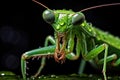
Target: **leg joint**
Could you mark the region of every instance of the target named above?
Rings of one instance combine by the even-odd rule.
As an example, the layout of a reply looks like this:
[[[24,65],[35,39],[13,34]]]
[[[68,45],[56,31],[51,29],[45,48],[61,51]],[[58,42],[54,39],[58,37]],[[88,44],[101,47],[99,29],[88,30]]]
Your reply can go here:
[[[21,58],[24,60],[28,59],[28,57],[25,52],[24,54],[22,54]]]

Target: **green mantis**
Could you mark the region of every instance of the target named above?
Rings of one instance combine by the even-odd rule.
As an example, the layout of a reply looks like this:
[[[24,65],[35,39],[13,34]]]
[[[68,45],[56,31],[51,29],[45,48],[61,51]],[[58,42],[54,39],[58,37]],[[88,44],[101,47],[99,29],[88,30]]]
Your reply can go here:
[[[75,12],[71,10],[52,10],[40,3],[34,0],[33,1],[41,5],[46,8],[48,9],[43,12],[43,18],[47,23],[51,25],[54,30],[54,37],[50,36],[46,37],[44,47],[32,50],[24,53],[21,58],[21,67],[23,78],[25,80],[26,80],[26,60],[32,57],[36,57],[37,56],[41,58],[41,65],[34,77],[37,77],[40,73],[41,71],[44,67],[46,59],[46,57],[54,56],[55,61],[57,62],[64,63],[66,58],[70,60],[76,60],[78,59],[80,55],[82,55],[83,61],[81,62],[80,71],[79,73],[82,73],[84,69],[85,63],[85,61],[88,61],[93,64],[99,64],[103,65],[102,74],[103,72],[104,80],[107,80],[106,71],[107,63],[110,62],[115,61],[111,64],[114,66],[119,66],[120,64],[120,38],[114,36],[108,33],[96,28],[91,24],[87,22],[83,13],[82,12],[86,10],[82,10],[79,12]],[[117,50],[117,53],[113,53],[109,52],[109,47]],[[105,6],[114,5],[120,5],[120,3],[115,3],[117,4],[109,4]],[[51,45],[47,44],[50,43],[51,43]],[[72,51],[75,49],[75,52]],[[103,55],[102,57],[99,55]],[[99,5],[98,7],[100,7]],[[89,7],[88,9],[90,9]]]

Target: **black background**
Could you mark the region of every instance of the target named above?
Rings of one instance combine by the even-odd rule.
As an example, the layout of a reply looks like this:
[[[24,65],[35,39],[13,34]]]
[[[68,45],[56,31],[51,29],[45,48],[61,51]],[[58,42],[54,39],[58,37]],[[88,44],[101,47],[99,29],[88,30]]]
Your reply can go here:
[[[0,7],[1,8],[0,15],[0,70],[9,70],[14,72],[17,74],[21,75],[20,63],[21,55],[25,52],[39,47],[40,46],[42,47],[44,44],[44,40],[47,35],[53,35],[54,32],[51,26],[42,20],[42,13],[45,9],[45,8],[31,1],[28,2],[24,0],[5,0],[0,2],[1,6]],[[87,21],[92,23],[95,26],[103,30],[108,31],[112,34],[116,36],[120,36],[119,27],[120,27],[119,22],[120,24],[120,14],[119,9],[120,11],[120,5],[118,6],[113,6],[105,7],[94,9],[87,11],[84,12]],[[111,3],[119,2],[118,1],[112,0],[113,1],[107,0],[81,0],[77,1],[73,0],[63,0],[65,1],[59,0],[38,0],[42,3],[51,9],[67,9],[67,10],[71,9],[76,12],[89,7],[98,5],[102,4]],[[77,73],[80,61],[80,59],[76,61],[72,61],[66,60],[66,63],[62,64],[62,65],[54,61],[54,59],[47,59],[46,66],[42,72],[42,74],[64,74]],[[28,74],[34,74],[39,66],[40,63],[41,62],[35,59],[33,62],[30,58],[28,66],[30,69],[28,70]],[[89,62],[85,70],[86,73],[101,73],[101,71],[97,70],[96,70],[89,65]]]

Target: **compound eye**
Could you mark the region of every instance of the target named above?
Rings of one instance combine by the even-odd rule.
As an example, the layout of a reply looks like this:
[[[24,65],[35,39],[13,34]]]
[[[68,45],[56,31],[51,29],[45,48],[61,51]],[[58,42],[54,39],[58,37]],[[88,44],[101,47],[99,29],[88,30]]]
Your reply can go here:
[[[72,18],[72,23],[73,25],[77,25],[83,23],[85,19],[85,16],[81,13],[79,13],[81,12],[74,14]]]
[[[45,10],[43,13],[43,19],[48,23],[53,23],[55,19],[55,17],[54,12],[51,10]]]

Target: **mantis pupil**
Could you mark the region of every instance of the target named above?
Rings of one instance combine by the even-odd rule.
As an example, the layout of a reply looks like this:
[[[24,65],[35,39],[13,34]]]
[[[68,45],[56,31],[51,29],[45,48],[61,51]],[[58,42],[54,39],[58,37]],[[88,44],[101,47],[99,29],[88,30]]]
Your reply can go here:
[[[46,22],[51,24],[52,23],[54,22],[55,18],[54,12],[50,10],[45,10],[43,13],[43,18]]]
[[[84,22],[85,18],[85,16],[81,13],[79,13],[81,12],[74,14],[72,18],[72,24],[74,25],[78,25]]]

